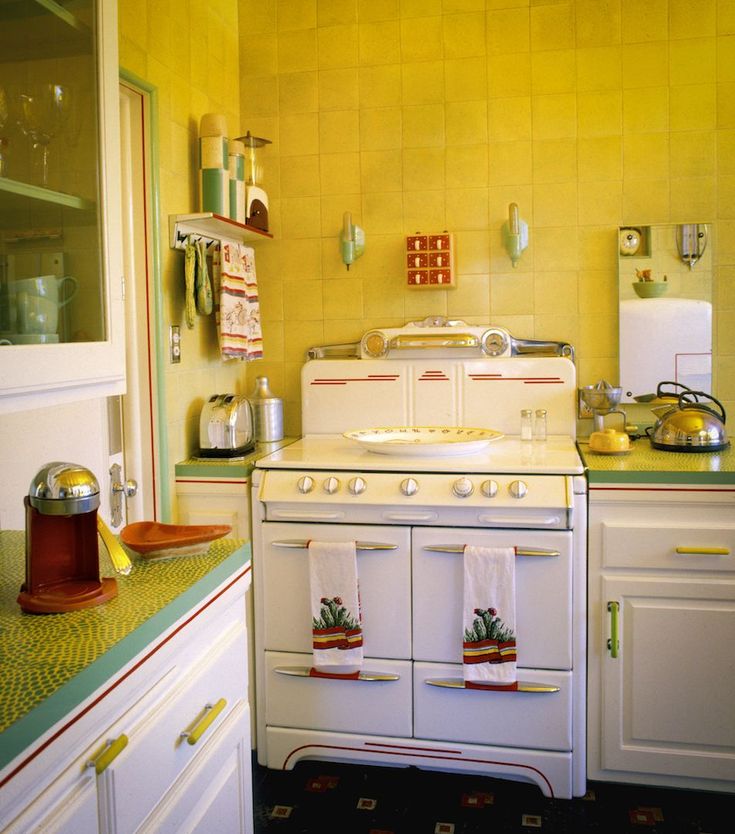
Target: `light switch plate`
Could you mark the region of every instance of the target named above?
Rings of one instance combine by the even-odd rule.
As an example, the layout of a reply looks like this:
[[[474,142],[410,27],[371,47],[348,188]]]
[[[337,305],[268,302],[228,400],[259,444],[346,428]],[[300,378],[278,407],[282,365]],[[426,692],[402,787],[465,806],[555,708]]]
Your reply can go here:
[[[180,363],[181,359],[181,340],[180,325],[170,325],[169,338],[170,362],[172,364]]]

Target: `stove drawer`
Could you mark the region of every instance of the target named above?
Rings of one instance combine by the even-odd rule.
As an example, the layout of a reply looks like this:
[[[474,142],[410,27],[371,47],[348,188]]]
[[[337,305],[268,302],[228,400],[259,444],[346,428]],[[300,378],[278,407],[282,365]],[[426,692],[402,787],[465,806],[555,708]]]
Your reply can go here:
[[[458,688],[446,688],[429,684],[425,681],[440,679],[462,679],[463,672],[461,666],[416,662],[414,666],[414,737],[438,740],[564,751],[572,749],[572,673],[523,668],[518,669],[519,680],[552,685],[560,689],[556,692],[516,692],[486,691]]]
[[[365,658],[363,665],[364,673],[375,672],[397,677],[393,680],[344,680],[298,676],[293,672],[310,668],[312,660],[311,655],[266,652],[266,677],[265,718],[267,726],[274,726],[357,733],[410,736],[412,731],[412,681],[410,661],[394,661],[381,659]]]
[[[462,663],[462,638],[463,556],[461,552],[449,553],[431,549],[444,545],[514,546],[549,550],[559,555],[519,555],[516,559],[516,624],[518,664],[529,668],[572,669],[572,533],[559,531],[501,530],[458,530],[454,528],[415,529],[413,545],[413,646],[415,660]]]
[[[266,523],[262,525],[263,551],[256,559],[256,572],[260,571],[257,588],[263,615],[263,643],[266,650],[303,652],[311,654],[312,646],[308,552],[305,547],[295,548],[285,546],[287,542],[315,540],[326,541],[358,541],[390,545],[395,549],[379,550],[358,550],[357,563],[365,657],[411,658],[409,530],[402,528],[383,526],[286,524],[282,523]]]

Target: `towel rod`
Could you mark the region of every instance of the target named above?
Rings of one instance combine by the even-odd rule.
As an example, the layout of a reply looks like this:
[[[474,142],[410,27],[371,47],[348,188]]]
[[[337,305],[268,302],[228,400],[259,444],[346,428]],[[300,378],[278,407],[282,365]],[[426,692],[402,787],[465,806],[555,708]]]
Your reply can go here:
[[[356,541],[356,549],[369,551],[390,550],[396,550],[399,545],[393,544],[374,542],[366,542]],[[281,540],[270,543],[276,547],[300,549],[304,549],[308,548],[309,540]]]
[[[504,690],[487,688],[488,692],[522,692],[540,694],[554,693],[560,691],[559,687],[554,685],[530,682],[526,681],[518,681],[517,686],[513,689]],[[425,683],[429,685],[446,688],[463,689],[470,689],[470,687],[466,687],[464,679],[458,678],[448,678],[442,679],[436,678],[434,679],[425,679]],[[478,689],[473,687],[471,691],[478,691]]]
[[[365,671],[360,671],[358,677],[352,679],[362,681],[395,681],[400,679],[400,675],[393,673]],[[284,667],[274,667],[273,671],[279,674],[302,677],[312,677],[310,667],[286,666]]]
[[[543,548],[536,548],[521,546],[515,548],[517,556],[544,556],[557,557],[561,555],[559,550]],[[463,553],[465,545],[426,545],[423,549],[428,551],[450,553]]]

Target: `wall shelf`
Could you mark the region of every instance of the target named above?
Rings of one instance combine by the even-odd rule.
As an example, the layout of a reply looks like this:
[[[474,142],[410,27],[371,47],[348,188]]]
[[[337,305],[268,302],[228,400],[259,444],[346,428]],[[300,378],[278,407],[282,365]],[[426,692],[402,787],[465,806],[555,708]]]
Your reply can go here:
[[[210,212],[169,216],[170,247],[174,249],[185,249],[187,237],[192,236],[198,240],[203,239],[208,243],[217,242],[221,240],[227,240],[240,242],[272,239],[273,234]]]
[[[18,181],[0,176],[0,190],[15,195],[75,209],[85,210],[94,209],[94,204],[90,201],[81,197]]]

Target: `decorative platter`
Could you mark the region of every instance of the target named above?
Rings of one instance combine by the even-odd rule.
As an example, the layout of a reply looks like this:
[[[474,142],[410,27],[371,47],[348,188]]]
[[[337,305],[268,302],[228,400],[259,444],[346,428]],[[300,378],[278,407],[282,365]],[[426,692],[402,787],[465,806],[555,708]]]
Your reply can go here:
[[[125,526],[120,533],[120,541],[127,547],[146,559],[161,559],[202,553],[207,551],[212,541],[226,536],[233,529],[228,525],[176,525],[153,522],[137,522]]]
[[[345,432],[343,436],[356,442],[368,451],[380,454],[402,456],[443,456],[473,454],[486,446],[492,441],[503,437],[502,433],[494,430],[481,428],[435,426],[437,427],[415,426],[399,426],[397,427],[382,427]]]

